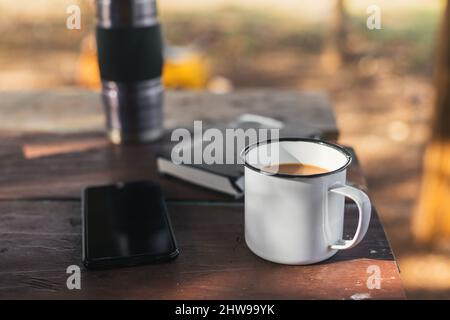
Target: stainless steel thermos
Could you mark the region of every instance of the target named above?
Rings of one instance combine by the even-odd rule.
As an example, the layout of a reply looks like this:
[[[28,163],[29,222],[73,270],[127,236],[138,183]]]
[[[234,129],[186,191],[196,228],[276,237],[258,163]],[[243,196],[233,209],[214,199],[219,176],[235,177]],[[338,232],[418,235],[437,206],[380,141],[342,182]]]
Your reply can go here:
[[[96,0],[97,22],[96,35],[99,65],[102,84],[102,97],[106,115],[108,135],[113,143],[146,142],[158,139],[163,134],[163,88],[161,79],[163,62],[163,45],[159,21],[158,19],[155,0]]]

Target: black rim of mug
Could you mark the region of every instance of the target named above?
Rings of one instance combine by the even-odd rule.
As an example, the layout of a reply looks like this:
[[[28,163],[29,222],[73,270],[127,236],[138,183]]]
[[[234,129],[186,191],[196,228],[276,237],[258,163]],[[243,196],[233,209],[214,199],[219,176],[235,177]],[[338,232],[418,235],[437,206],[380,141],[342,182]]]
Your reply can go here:
[[[291,178],[316,178],[325,176],[340,172],[346,169],[351,163],[353,158],[351,154],[345,149],[343,147],[333,143],[318,139],[302,138],[282,138],[280,139],[271,139],[257,142],[253,144],[246,146],[243,151],[242,149],[241,156],[244,162],[245,167],[257,172],[265,175],[274,177]],[[265,171],[250,164],[246,161],[246,156],[250,150],[256,147],[266,144],[270,144],[276,142],[286,142],[284,141],[299,142],[305,142],[314,143],[326,146],[334,149],[342,153],[347,159],[346,163],[338,169],[319,174],[307,175],[286,174],[280,173],[273,173]]]

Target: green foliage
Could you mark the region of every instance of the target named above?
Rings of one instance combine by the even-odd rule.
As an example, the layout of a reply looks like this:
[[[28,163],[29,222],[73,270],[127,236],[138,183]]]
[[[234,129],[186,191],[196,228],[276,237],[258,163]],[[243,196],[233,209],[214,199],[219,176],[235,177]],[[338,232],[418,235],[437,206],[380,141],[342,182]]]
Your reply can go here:
[[[206,39],[206,49],[209,51],[226,53],[227,49],[234,50],[239,49],[242,54],[250,55],[260,52],[267,52],[282,49],[292,49],[296,51],[319,52],[323,45],[324,34],[322,25],[305,24],[281,14],[259,10],[227,7],[220,10],[211,12],[170,13],[162,17],[166,37],[171,42],[177,44],[185,44]],[[235,48],[227,48],[226,45],[233,45]]]
[[[206,52],[217,61],[224,59],[230,54],[251,60],[254,55],[282,50],[298,53],[320,53],[324,46],[327,30],[327,20],[320,23],[309,23],[288,15],[264,10],[239,8],[230,6],[219,10],[208,12],[201,11],[191,12],[166,13],[162,18],[166,38],[173,44],[181,44],[200,43]],[[366,26],[367,15],[365,13],[358,15],[352,13],[347,20],[349,35],[358,42],[358,48],[363,51],[356,54],[369,54],[399,60],[398,67],[407,72],[420,73],[429,73],[432,68],[434,42],[437,32],[437,26],[441,16],[440,12],[427,9],[410,10],[390,12],[383,12],[382,21],[382,30],[369,30]]]
[[[370,46],[372,51],[378,55],[387,57],[391,56],[397,58],[402,62],[400,65],[405,68],[407,72],[429,74],[432,69],[438,25],[441,18],[441,13],[436,11],[428,10],[416,10],[414,11],[385,13],[382,17],[382,30],[370,30],[365,27],[366,21],[366,17],[356,16],[352,16],[349,23],[351,27],[351,31],[356,33],[361,38],[360,41],[364,41]]]

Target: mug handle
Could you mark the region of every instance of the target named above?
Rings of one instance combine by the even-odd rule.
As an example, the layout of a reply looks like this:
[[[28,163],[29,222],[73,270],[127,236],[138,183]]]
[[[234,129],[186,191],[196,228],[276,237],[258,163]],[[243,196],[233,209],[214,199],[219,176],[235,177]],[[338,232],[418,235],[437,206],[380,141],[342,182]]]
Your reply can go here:
[[[369,198],[364,192],[359,189],[347,185],[343,186],[333,187],[328,191],[335,193],[346,196],[355,202],[358,208],[359,213],[359,217],[358,224],[354,237],[350,240],[340,240],[336,243],[330,246],[332,250],[333,249],[338,250],[348,249],[353,247],[357,245],[364,237],[367,231],[369,225],[371,214],[371,210],[372,206]]]

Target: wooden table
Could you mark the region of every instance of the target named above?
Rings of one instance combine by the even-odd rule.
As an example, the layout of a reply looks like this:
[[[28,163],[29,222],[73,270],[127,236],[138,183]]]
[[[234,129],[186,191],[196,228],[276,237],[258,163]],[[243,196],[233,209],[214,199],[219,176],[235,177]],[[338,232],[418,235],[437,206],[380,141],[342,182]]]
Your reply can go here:
[[[171,299],[351,299],[381,298],[386,299],[404,299],[404,295],[396,262],[379,219],[375,210],[366,238],[356,248],[340,252],[325,262],[308,266],[288,266],[275,264],[258,258],[247,249],[243,237],[243,201],[156,174],[154,156],[162,148],[162,143],[128,146],[112,146],[104,139],[102,110],[97,93],[78,90],[64,90],[55,92],[4,92],[0,94],[0,299],[36,298],[93,299],[116,298]],[[81,290],[68,290],[66,268],[71,265],[81,265],[80,191],[87,185],[130,180],[152,179],[160,181],[167,199],[169,211],[181,252],[180,256],[170,263],[92,272],[82,269]],[[337,131],[332,109],[323,94],[286,91],[267,91],[253,90],[223,95],[216,95],[200,92],[168,92],[166,103],[166,127],[173,127],[192,124],[193,119],[205,119],[211,122],[230,119],[243,112],[259,113],[269,116],[279,116],[284,106],[298,105],[298,110],[285,116],[299,118],[299,125],[311,132],[320,132],[329,139],[337,139]],[[358,212],[353,204],[347,202],[344,234],[348,237],[352,234]],[[380,267],[381,289],[367,289],[368,266]],[[349,181],[363,188],[367,187],[359,164],[355,162],[349,169]]]

